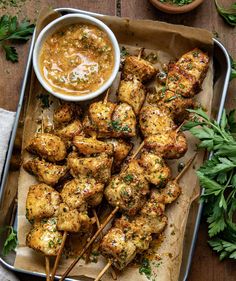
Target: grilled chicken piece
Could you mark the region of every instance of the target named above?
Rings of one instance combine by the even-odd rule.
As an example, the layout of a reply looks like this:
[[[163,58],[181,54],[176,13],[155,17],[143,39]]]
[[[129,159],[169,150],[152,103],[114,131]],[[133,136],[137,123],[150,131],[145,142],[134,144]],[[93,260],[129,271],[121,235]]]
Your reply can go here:
[[[85,202],[93,202],[94,196],[95,198],[98,194],[103,192],[103,184],[99,183],[96,182],[95,179],[81,176],[78,178],[74,179],[70,181],[65,184],[62,190],[61,195],[63,202],[67,204],[70,208],[81,208],[81,206],[83,206]]]
[[[154,200],[159,202],[163,204],[169,204],[176,200],[179,196],[181,193],[181,188],[179,184],[175,181],[169,181],[165,187],[166,188],[161,189],[153,190],[151,196],[153,199]]]
[[[98,137],[98,134],[96,126],[92,123],[91,119],[90,119],[88,114],[86,114],[83,119],[82,122],[83,131],[88,135],[92,137]]]
[[[85,155],[88,155],[100,153],[105,153],[109,155],[112,155],[114,151],[113,144],[111,143],[100,141],[96,139],[92,138],[86,138],[82,136],[75,136],[73,140],[73,143],[79,151],[81,153]]]
[[[200,89],[201,84],[205,77],[209,67],[209,62],[210,60],[208,54],[204,53],[204,52],[197,48],[196,48],[191,51],[182,55],[182,57],[178,60],[176,64],[180,69],[184,71],[188,74],[195,78],[198,83]]]
[[[45,160],[41,160],[37,158],[30,160],[23,164],[24,169],[30,173],[36,176],[39,181],[47,184],[53,186],[58,183],[58,182],[61,178],[65,176],[68,170],[67,166],[62,166],[47,162]]]
[[[61,204],[61,199],[60,194],[51,187],[43,183],[39,184],[38,184],[30,186],[26,201],[26,218],[31,222],[45,218],[51,217],[56,215],[59,207],[60,202]]]
[[[124,80],[121,80],[118,92],[118,98],[121,102],[129,104],[133,109],[135,114],[138,115],[139,112],[144,102],[145,98],[145,91],[144,87],[140,81],[135,77],[130,77]]]
[[[90,105],[89,110],[89,117],[94,125],[98,130],[98,131],[102,133],[106,133],[110,132],[111,128],[110,129],[112,116],[114,110],[116,106],[117,105],[111,102],[104,103],[103,101],[98,101],[100,102],[95,102]]]
[[[96,157],[79,158],[76,154],[77,153],[72,153],[68,158],[68,166],[70,169],[71,174],[75,177],[85,176],[89,178],[94,178],[98,182],[105,183],[110,179],[111,175],[111,171],[113,160],[113,158],[109,157],[107,154],[103,153]]]
[[[32,138],[29,144],[25,149],[31,153],[36,154],[49,161],[53,162],[57,162],[63,160],[66,156],[66,148],[65,144],[61,139],[61,138],[55,135],[47,133],[39,133],[34,137]]]
[[[125,78],[131,75],[137,77],[140,81],[144,83],[152,79],[156,75],[157,71],[153,65],[149,62],[136,56],[127,56],[124,63],[123,73],[123,77]]]
[[[168,73],[167,78],[166,86],[168,90],[172,91],[175,95],[180,95],[187,98],[192,97],[200,90],[199,88],[200,84],[199,83],[194,76],[191,75],[187,72],[181,69],[178,65],[174,64],[170,64]]]
[[[166,133],[171,131],[175,129],[175,125],[168,110],[164,108],[160,108],[154,105],[145,105],[141,110],[139,118],[139,122],[142,133],[146,138],[150,135],[156,135]]]
[[[163,158],[168,159],[177,159],[182,157],[186,152],[188,148],[187,140],[184,134],[183,133],[179,133],[175,131],[170,131],[172,132],[155,135],[151,135],[144,140],[144,147],[148,149],[153,153],[157,155],[161,155]]]
[[[65,103],[61,105],[55,110],[53,118],[55,124],[60,126],[71,122],[75,117],[81,115],[81,110],[78,106],[78,105],[66,103]]]
[[[62,233],[58,231],[57,230],[56,225],[57,221],[56,218],[48,218],[50,219],[45,219],[35,223],[33,227],[26,237],[26,245],[31,248],[38,252],[39,252],[47,256],[56,256],[60,248],[60,247],[62,240]]]
[[[162,157],[146,151],[145,151],[141,154],[141,158],[139,159],[139,163],[144,169],[145,173],[145,177],[147,181],[159,187],[165,185],[170,178],[171,174],[170,168],[168,167],[162,158]]]
[[[132,241],[127,239],[125,234],[121,229],[113,227],[109,231],[103,238],[101,242],[100,247],[102,255],[103,255],[113,262],[113,265],[120,270],[124,268],[132,261],[136,254],[136,248],[133,242]]]
[[[75,120],[71,123],[66,126],[59,129],[55,131],[55,134],[61,138],[63,140],[70,143],[74,137],[79,135],[82,134],[82,125],[80,121],[81,120],[77,120],[79,119]]]
[[[60,231],[75,232],[79,232],[81,227],[80,220],[80,215],[78,210],[76,209],[70,209],[65,203],[61,203],[59,208],[57,225],[57,229]]]
[[[149,187],[147,182],[144,176],[144,171],[139,165],[137,160],[131,160],[126,169],[118,175],[114,176],[111,180],[109,184],[106,188],[104,193],[108,202],[113,206],[117,206],[124,212],[130,215],[135,215],[140,208],[142,207],[146,200],[146,195],[149,191]]]
[[[65,203],[61,203],[59,207],[58,215],[57,228],[60,231],[65,231],[75,233],[80,231],[81,227],[89,228],[91,225],[91,221],[87,214],[87,211],[82,209],[83,210],[73,209],[69,208]]]
[[[197,48],[185,54],[174,64],[173,63],[169,65],[169,73],[168,71],[167,81],[166,85],[168,89],[178,95],[185,97],[192,97],[196,94],[201,90],[201,85],[206,75],[209,65],[209,56]]]
[[[120,166],[124,160],[126,158],[133,147],[133,144],[127,142],[122,139],[117,139],[113,138],[111,139],[107,139],[103,141],[109,144],[113,145],[114,150],[114,154],[113,155],[114,159],[113,163],[115,166],[116,167],[120,167]]]
[[[172,117],[176,123],[180,123],[187,119],[190,113],[186,110],[194,108],[195,104],[194,100],[191,98],[185,98],[180,95],[177,95],[173,92],[167,90],[162,94],[162,98],[159,100],[158,105],[161,109],[163,107],[168,109]]]
[[[136,136],[136,117],[134,112],[131,106],[126,103],[122,103],[118,105],[117,105],[114,111],[112,116],[112,120],[111,124],[114,138],[115,137],[132,137]]]

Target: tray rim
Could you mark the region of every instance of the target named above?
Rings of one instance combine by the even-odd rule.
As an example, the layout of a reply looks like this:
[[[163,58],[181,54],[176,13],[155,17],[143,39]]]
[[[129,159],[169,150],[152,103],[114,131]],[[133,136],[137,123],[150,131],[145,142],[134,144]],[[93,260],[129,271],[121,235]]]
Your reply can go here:
[[[7,178],[15,139],[24,98],[29,75],[30,75],[30,70],[32,63],[32,55],[34,46],[35,38],[35,31],[34,33],[31,42],[22,84],[20,92],[19,100],[16,112],[14,123],[10,137],[9,145],[1,178],[0,187],[0,207],[2,204],[3,196]],[[224,84],[221,97],[220,102],[219,108],[217,116],[217,121],[219,124],[223,112],[229,84],[231,71],[231,64],[230,57],[224,45],[218,40],[212,37],[213,41],[213,49],[215,45],[220,48],[226,60],[227,68],[226,74],[224,80]],[[187,281],[188,276],[191,268],[191,264],[194,253],[201,218],[203,209],[203,203],[200,203],[198,208],[190,249],[188,255],[187,261],[186,268],[182,281]],[[0,255],[0,263],[7,268],[12,271],[40,277],[45,277],[46,275],[42,273],[16,268],[3,259]],[[88,15],[93,16],[106,16],[106,15],[78,9],[74,8],[61,7],[53,10],[60,12],[73,13],[79,13]],[[71,281],[78,281],[78,279],[67,278],[64,280]],[[59,279],[59,276],[55,276],[55,279]],[[139,20],[138,18],[133,20]],[[205,192],[202,190],[202,194]]]

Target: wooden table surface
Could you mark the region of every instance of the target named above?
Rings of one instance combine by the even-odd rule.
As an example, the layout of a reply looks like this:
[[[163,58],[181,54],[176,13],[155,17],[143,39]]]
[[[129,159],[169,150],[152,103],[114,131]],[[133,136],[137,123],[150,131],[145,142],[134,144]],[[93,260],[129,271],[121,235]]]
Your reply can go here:
[[[226,47],[232,56],[236,59],[235,36],[235,28],[229,27],[216,12],[213,0],[205,0],[203,4],[195,10],[187,14],[181,15],[168,15],[158,11],[146,0],[89,0],[26,0],[25,5],[20,8],[8,8],[0,10],[0,15],[8,12],[14,14],[17,12],[21,18],[26,16],[32,20],[36,18],[39,10],[43,7],[72,7],[91,11],[110,15],[114,15],[139,19],[150,19],[164,21],[172,23],[205,28],[213,32]],[[188,280],[193,281],[236,281],[236,261],[227,261],[219,262],[218,258],[207,245],[207,231],[206,224],[202,221],[200,229],[190,275]],[[6,61],[4,56],[0,50],[1,77],[0,82],[0,107],[10,110],[15,111],[17,107],[18,99],[26,62],[29,44],[16,46],[19,53],[19,63],[15,64]],[[236,80],[230,86],[226,106],[228,109],[236,107],[234,95],[234,90],[236,87]],[[221,0],[220,3],[227,5],[235,2],[235,0]],[[31,277],[20,275],[22,281],[32,280]],[[33,279],[37,281],[37,277]]]

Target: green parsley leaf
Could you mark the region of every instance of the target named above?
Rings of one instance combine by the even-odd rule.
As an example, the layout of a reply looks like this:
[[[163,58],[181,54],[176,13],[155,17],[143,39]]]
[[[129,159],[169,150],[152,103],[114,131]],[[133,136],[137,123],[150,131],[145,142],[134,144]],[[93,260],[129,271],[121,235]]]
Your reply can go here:
[[[16,248],[17,244],[17,234],[15,230],[10,226],[6,226],[0,230],[0,234],[8,230],[10,231],[4,243],[3,248],[3,256],[7,256],[10,252]]]
[[[30,21],[24,20],[19,23],[16,16],[12,16],[4,15],[0,18],[0,45],[4,50],[6,54],[6,59],[13,62],[18,62],[18,55],[15,48],[11,46],[9,46],[9,42],[18,41],[26,41],[30,38],[33,33],[34,29],[34,25],[29,22]]]
[[[2,47],[4,50],[6,55],[6,59],[13,62],[13,63],[18,62],[18,55],[16,51],[15,47],[8,46],[6,45],[2,45]]]

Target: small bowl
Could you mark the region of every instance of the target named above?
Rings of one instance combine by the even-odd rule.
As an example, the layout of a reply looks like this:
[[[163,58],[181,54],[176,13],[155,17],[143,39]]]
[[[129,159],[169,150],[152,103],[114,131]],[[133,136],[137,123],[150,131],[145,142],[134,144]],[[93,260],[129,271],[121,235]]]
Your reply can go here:
[[[159,0],[149,0],[156,8],[166,13],[175,14],[179,14],[188,12],[194,9],[200,5],[204,0],[194,0],[192,3],[181,6],[169,4],[169,3],[160,2]]]
[[[44,88],[50,93],[60,99],[67,101],[83,101],[92,99],[98,96],[106,91],[112,84],[115,79],[117,74],[119,70],[120,62],[120,49],[116,38],[110,28],[101,21],[93,17],[87,15],[79,14],[68,14],[57,19],[48,24],[40,33],[36,41],[33,53],[33,65],[35,73],[39,81]],[[77,24],[80,23],[88,23],[96,26],[100,29],[106,33],[113,47],[114,55],[114,66],[111,74],[107,81],[99,88],[95,91],[84,95],[77,96],[65,94],[56,91],[48,84],[40,70],[39,63],[39,57],[42,45],[47,38],[61,28],[71,24]]]

